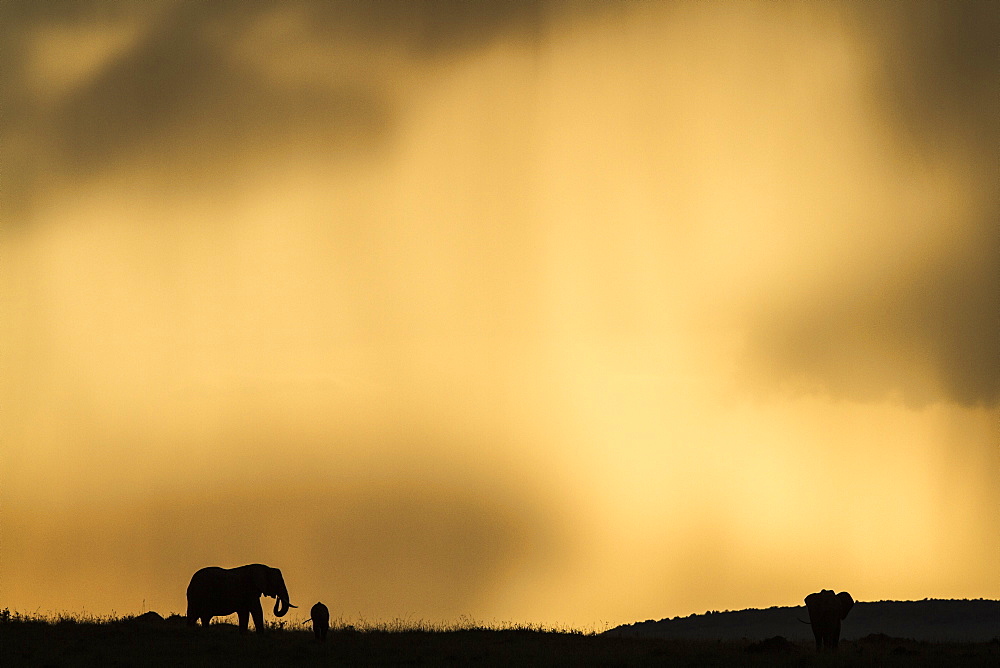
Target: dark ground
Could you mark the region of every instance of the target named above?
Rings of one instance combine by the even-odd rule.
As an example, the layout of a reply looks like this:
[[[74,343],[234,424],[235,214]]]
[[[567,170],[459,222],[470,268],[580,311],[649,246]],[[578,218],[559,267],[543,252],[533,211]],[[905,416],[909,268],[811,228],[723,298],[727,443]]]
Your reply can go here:
[[[279,666],[283,665],[446,666],[827,666],[1000,666],[1000,643],[926,643],[876,636],[843,643],[838,655],[817,655],[811,643],[774,639],[763,642],[630,638],[575,633],[514,630],[404,631],[356,631],[334,628],[325,644],[319,643],[307,631],[270,629],[264,636],[242,635],[230,623],[189,629],[179,618],[165,620],[93,622],[10,619],[0,623],[0,666]]]

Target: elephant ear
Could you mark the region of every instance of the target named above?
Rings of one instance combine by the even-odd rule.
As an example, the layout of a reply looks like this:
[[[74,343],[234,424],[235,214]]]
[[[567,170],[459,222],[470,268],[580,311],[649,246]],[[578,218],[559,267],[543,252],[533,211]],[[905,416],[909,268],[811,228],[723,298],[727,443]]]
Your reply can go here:
[[[819,593],[812,593],[805,598],[804,601],[807,607],[812,607],[817,604],[820,598],[821,594]]]
[[[267,567],[262,565],[255,565],[255,567],[250,569],[251,573],[251,579],[254,588],[258,593],[258,595],[263,594],[269,590],[268,584]]]
[[[281,595],[284,588],[283,577],[280,569],[268,567],[267,569],[267,586],[266,595],[273,597]]]
[[[841,609],[840,618],[845,619],[848,613],[849,613],[855,602],[848,592],[840,592],[837,596],[837,598],[840,603]]]

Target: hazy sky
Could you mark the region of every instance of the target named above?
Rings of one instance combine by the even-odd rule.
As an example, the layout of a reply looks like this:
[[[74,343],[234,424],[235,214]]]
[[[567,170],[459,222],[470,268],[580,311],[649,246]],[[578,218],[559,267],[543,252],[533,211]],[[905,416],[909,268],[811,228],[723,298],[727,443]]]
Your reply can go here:
[[[596,626],[720,609],[793,605],[818,588],[849,589],[858,600],[1000,596],[1000,97],[997,2],[822,3],[385,0],[374,2],[3,2],[0,16],[0,606],[23,611],[183,612],[187,580],[201,566],[261,562],[282,568],[293,602],[306,609],[320,599],[344,619],[496,620]]]

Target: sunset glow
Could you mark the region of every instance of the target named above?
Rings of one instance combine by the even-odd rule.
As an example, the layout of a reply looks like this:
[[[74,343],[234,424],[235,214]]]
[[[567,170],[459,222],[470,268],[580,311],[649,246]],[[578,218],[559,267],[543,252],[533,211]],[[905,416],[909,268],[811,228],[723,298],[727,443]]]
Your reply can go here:
[[[85,3],[62,15],[17,2],[0,7],[0,305],[0,609],[183,613],[186,581],[200,566],[263,563],[281,568],[294,604],[327,603],[334,618],[519,621],[592,627],[712,610],[794,605],[819,588],[849,589],[858,600],[1000,597],[1000,223],[996,39],[1000,14],[994,3],[935,3],[869,8],[866,3],[376,2],[372,3]]]

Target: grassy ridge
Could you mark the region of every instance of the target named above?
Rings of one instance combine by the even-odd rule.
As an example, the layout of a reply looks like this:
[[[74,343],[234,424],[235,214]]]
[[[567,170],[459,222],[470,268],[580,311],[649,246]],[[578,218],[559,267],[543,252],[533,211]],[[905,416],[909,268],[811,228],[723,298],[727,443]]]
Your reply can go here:
[[[847,666],[994,666],[1000,664],[1000,646],[996,643],[959,644],[914,642],[879,636],[845,643],[837,656],[816,655],[810,643],[688,640],[621,638],[576,632],[521,628],[407,628],[404,621],[366,628],[334,627],[326,643],[318,643],[306,629],[271,626],[265,635],[241,634],[232,624],[215,624],[208,628],[189,628],[179,616],[165,620],[45,618],[10,615],[0,619],[0,666],[173,666],[338,665],[387,666],[416,665],[541,666],[635,666],[658,665],[685,666]]]

